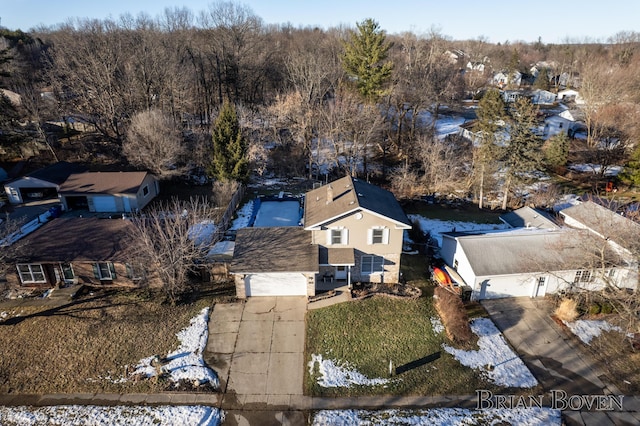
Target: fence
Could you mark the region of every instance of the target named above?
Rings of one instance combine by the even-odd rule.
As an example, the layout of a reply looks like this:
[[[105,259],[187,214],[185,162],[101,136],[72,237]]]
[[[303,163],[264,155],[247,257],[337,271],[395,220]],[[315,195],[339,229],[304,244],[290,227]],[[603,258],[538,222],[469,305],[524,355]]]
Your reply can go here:
[[[234,193],[222,217],[219,222],[217,229],[216,241],[220,241],[229,227],[234,214],[238,207],[240,202],[244,196],[245,190],[244,185],[240,184],[237,189]]]

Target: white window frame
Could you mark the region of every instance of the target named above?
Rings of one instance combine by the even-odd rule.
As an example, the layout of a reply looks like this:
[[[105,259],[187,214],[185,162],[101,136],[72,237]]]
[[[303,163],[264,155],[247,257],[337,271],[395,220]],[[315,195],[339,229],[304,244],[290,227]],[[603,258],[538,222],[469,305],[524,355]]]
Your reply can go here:
[[[73,267],[71,263],[61,263],[59,264],[60,272],[62,275],[62,280],[66,282],[72,282],[75,278],[75,273],[73,269]],[[67,278],[65,275],[65,266],[68,265],[68,270],[70,270],[71,274],[71,278]]]
[[[379,274],[384,272],[384,265],[385,261],[383,256],[371,255],[361,255],[361,273],[364,275],[368,275]],[[365,270],[365,259],[370,259],[370,261],[366,262],[370,267],[368,270]],[[378,268],[375,267],[378,266]]]
[[[368,245],[389,244],[389,236],[390,232],[389,228],[382,226],[371,227],[368,231],[367,240]],[[376,236],[374,235],[377,231],[381,231],[380,242],[376,241]]]
[[[327,231],[327,245],[348,245],[348,229],[341,227],[336,227],[334,228],[329,228]],[[334,242],[334,236],[338,238],[338,234],[340,238],[340,242]]]
[[[573,283],[576,284],[580,283],[593,282],[595,277],[591,270],[578,270],[575,275]]]
[[[17,267],[18,274],[20,278],[21,283],[25,284],[36,283],[46,283],[47,281],[46,275],[42,264],[18,264]],[[36,279],[35,274],[42,274],[42,279]],[[28,271],[21,270],[21,267],[27,267]],[[36,271],[37,268],[40,271]],[[29,279],[25,279],[26,276]]]
[[[113,281],[114,279],[112,271],[112,263],[110,262],[96,262],[97,270],[98,272],[98,276],[101,281]],[[106,265],[106,269],[108,272],[108,276],[103,275],[103,272],[101,267],[100,266],[101,264]]]

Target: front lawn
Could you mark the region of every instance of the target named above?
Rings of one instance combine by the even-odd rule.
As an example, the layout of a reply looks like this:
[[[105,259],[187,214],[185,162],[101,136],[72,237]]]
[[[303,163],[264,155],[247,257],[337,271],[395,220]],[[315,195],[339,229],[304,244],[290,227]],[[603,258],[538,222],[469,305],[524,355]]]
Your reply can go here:
[[[176,333],[189,325],[191,319],[207,306],[212,306],[215,299],[211,297],[202,298],[192,303],[175,306],[158,301],[164,298],[153,292],[129,289],[118,291],[99,291],[83,296],[82,300],[59,307],[16,308],[11,312],[4,312],[4,322],[0,322],[0,347],[4,348],[0,362],[0,393],[46,393],[69,392],[79,393],[102,392],[157,392],[165,389],[169,384],[154,380],[149,380],[118,382],[125,374],[126,365],[131,372],[141,359],[157,354],[162,356],[178,348],[179,344]]]
[[[428,357],[433,360],[392,377],[390,383],[375,386],[321,387],[317,382],[317,374],[312,378],[307,369],[305,375],[305,394],[320,396],[406,395],[474,394],[476,389],[496,389],[493,385],[487,383],[472,369],[464,367],[442,348],[442,343],[450,343],[444,334],[434,332],[430,318],[438,318],[429,296],[413,300],[398,300],[378,296],[372,298],[340,304],[309,312],[307,316],[306,360],[310,362],[312,354],[318,354],[339,364],[348,363],[349,368],[357,370],[369,378],[389,378],[389,364],[391,359],[394,369]]]

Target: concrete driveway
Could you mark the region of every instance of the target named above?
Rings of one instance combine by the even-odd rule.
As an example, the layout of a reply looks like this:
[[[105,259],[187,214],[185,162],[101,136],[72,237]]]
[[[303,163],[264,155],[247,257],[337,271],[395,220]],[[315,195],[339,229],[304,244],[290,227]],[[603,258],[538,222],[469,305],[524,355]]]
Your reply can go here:
[[[272,409],[279,407],[285,408],[296,404],[303,394],[305,319],[307,304],[307,297],[252,297],[244,303],[220,304],[214,305],[209,324],[209,337],[205,359],[218,373],[224,394],[222,406],[227,409],[262,409],[268,406]]]
[[[607,383],[607,379],[595,364],[559,325],[551,317],[553,308],[548,300],[541,298],[520,297],[488,300],[481,301],[491,318],[542,385],[547,392],[553,389],[566,391],[568,395],[594,394],[620,394],[619,390],[611,384]]]

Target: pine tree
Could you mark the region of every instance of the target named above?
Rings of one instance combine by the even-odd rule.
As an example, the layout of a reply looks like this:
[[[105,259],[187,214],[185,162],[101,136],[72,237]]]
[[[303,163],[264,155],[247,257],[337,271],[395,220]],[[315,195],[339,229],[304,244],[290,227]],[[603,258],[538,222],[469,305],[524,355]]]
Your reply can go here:
[[[527,181],[531,177],[530,173],[540,169],[542,162],[542,139],[535,134],[534,130],[537,125],[537,109],[528,98],[519,98],[515,103],[509,117],[509,141],[502,149],[501,163],[505,171],[505,180],[503,190],[503,200],[502,207],[504,211],[507,207],[508,195],[512,185]]]
[[[536,89],[544,90],[548,91],[549,90],[551,86],[549,72],[548,68],[542,68],[539,73],[535,80],[533,87]]]
[[[492,164],[495,165],[499,152],[497,143],[498,139],[497,135],[505,115],[505,104],[498,90],[493,89],[486,92],[478,104],[477,115],[478,119],[474,127],[475,132],[480,134],[480,139],[476,149],[476,163],[478,170],[479,184],[479,200],[478,204],[479,208],[483,208],[483,203],[485,184],[485,178]]]
[[[624,168],[620,176],[623,181],[633,186],[640,187],[640,148],[639,146],[632,154],[630,159]]]
[[[358,30],[352,33],[348,42],[344,43],[343,66],[348,76],[354,80],[357,90],[367,101],[374,102],[384,93],[384,85],[389,80],[393,66],[390,61],[386,61],[390,45],[386,40],[386,35],[377,22],[370,18],[356,24]]]
[[[543,146],[544,158],[545,164],[548,168],[553,169],[565,166],[567,162],[570,148],[570,140],[565,133],[560,133],[553,136],[546,141]]]
[[[242,134],[235,108],[229,102],[225,102],[216,121],[215,120],[212,139],[213,145],[213,159],[209,171],[210,175],[219,180],[234,180],[243,182],[248,179],[248,164],[246,156],[247,144]]]

